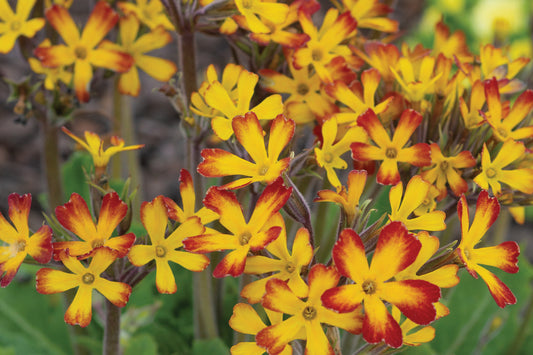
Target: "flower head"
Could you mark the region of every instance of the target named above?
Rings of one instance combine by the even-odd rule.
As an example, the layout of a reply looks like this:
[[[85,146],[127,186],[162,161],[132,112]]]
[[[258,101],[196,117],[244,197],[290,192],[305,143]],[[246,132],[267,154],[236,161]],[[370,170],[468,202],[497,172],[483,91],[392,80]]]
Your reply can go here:
[[[346,9],[350,11],[351,15],[356,19],[359,28],[366,28],[389,33],[398,31],[399,25],[397,21],[387,18],[386,15],[393,10],[388,6],[378,1],[380,0],[343,0],[342,2]]]
[[[508,304],[516,304],[516,299],[511,290],[495,275],[481,265],[486,265],[495,267],[509,273],[514,273],[518,272],[517,259],[520,252],[518,244],[513,241],[504,242],[496,246],[478,248],[474,248],[480,241],[490,227],[498,217],[500,206],[496,198],[490,197],[487,191],[483,190],[480,194],[477,201],[475,215],[471,226],[470,221],[467,201],[464,195],[460,199],[457,206],[457,210],[461,225],[462,236],[461,241],[456,251],[471,275],[476,278],[479,276],[484,280],[488,287],[491,294],[498,305],[503,308]]]
[[[45,20],[42,18],[35,18],[28,20],[28,18],[35,4],[36,0],[31,0],[17,1],[16,12],[13,11],[7,0],[0,0],[0,53],[4,54],[10,52],[13,48],[18,37],[23,36],[31,38],[45,25]]]
[[[67,251],[62,251],[59,258],[65,267],[73,273],[69,273],[49,268],[43,268],[38,271],[36,275],[36,287],[38,292],[42,294],[51,294],[63,292],[73,288],[78,287],[75,297],[66,312],[64,318],[66,323],[73,325],[79,324],[82,327],[86,327],[90,323],[92,316],[92,292],[94,288],[101,293],[105,298],[118,307],[122,307],[126,305],[129,299],[131,292],[131,286],[121,282],[110,281],[100,275],[114,262],[117,257],[116,253],[108,248],[101,248],[93,257],[90,263],[86,268],[77,258],[69,255]]]
[[[176,263],[189,270],[194,271],[201,271],[205,269],[209,263],[209,259],[204,255],[190,253],[185,251],[177,250],[183,246],[182,239],[192,236],[200,235],[204,233],[205,229],[198,217],[191,217],[184,222],[165,239],[165,232],[168,224],[167,209],[163,201],[163,196],[159,196],[150,202],[144,202],[141,206],[141,220],[148,233],[151,241],[151,245],[134,245],[128,254],[128,258],[133,265],[138,266],[142,266],[155,259],[156,267],[156,285],[159,292],[170,294],[177,292],[177,288],[173,274],[169,264],[171,262]]]
[[[484,88],[483,84],[480,80],[476,80],[472,86],[469,105],[467,105],[463,97],[459,98],[460,109],[463,120],[465,126],[468,130],[472,130],[478,127],[484,123],[483,116],[480,114],[481,110],[485,103],[485,99]]]
[[[29,58],[28,61],[33,72],[37,74],[42,74],[45,76],[44,83],[44,87],[48,90],[54,90],[57,86],[59,81],[65,83],[63,84],[69,85],[72,79],[72,73],[67,70],[65,66],[61,66],[53,68],[44,67],[40,61],[34,58]],[[50,47],[51,43],[49,39],[45,39],[38,47]]]
[[[260,0],[235,0],[235,4],[240,14],[242,14],[246,20],[247,27],[254,33],[267,33],[271,32],[269,27],[261,20],[265,19],[271,23],[278,24],[283,23],[286,19],[289,12],[289,7],[287,4]]]
[[[45,263],[49,262],[52,256],[52,231],[50,227],[42,225],[30,238],[30,233],[28,225],[28,218],[30,210],[32,198],[30,194],[20,195],[13,193],[8,196],[9,216],[12,223],[11,225],[0,212],[0,240],[7,244],[0,247],[0,287],[6,287],[12,281],[24,259],[29,253],[38,263]]]
[[[133,14],[144,24],[152,30],[159,26],[163,26],[167,30],[174,31],[174,27],[166,15],[161,0],[136,0],[136,3],[126,2],[121,1],[117,3],[118,8],[125,14]]]

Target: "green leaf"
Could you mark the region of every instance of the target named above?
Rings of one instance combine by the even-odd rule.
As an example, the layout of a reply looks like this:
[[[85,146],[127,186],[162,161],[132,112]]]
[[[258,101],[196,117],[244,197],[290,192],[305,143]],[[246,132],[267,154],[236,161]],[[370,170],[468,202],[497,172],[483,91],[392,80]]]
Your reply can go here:
[[[87,182],[86,172],[91,171],[93,167],[92,159],[89,153],[78,151],[72,154],[68,161],[63,164],[62,169],[62,175],[65,198],[68,200],[73,192],[80,194],[86,201],[90,201],[90,194]]]
[[[124,355],[157,355],[158,353],[157,344],[155,340],[150,334],[142,333],[131,338],[128,342],[126,346],[125,345]]]
[[[223,355],[230,354],[228,347],[224,343],[221,338],[213,338],[215,339],[199,340],[195,340],[193,346],[193,355],[203,355],[207,354],[214,355]]]

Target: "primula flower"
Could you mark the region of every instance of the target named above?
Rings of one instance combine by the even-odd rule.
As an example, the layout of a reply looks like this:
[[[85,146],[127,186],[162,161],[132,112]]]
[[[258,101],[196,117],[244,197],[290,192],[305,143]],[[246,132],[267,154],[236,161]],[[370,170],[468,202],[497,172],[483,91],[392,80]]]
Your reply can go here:
[[[479,60],[481,64],[480,68],[482,77],[485,79],[491,79],[495,76],[498,81],[502,83],[502,88],[500,88],[500,93],[503,94],[513,93],[521,90],[525,85],[515,77],[529,62],[531,58],[518,58],[512,61],[504,53],[502,48],[496,48],[490,43],[480,47],[480,55]]]
[[[292,254],[288,252],[286,230],[284,220],[280,213],[276,213],[267,223],[268,226],[279,226],[282,228],[279,236],[266,247],[266,250],[276,258],[257,255],[247,257],[244,273],[249,274],[259,274],[272,273],[271,275],[250,283],[245,286],[241,292],[241,296],[247,299],[249,303],[259,303],[264,294],[266,284],[270,279],[275,278],[285,281],[294,294],[301,298],[307,296],[308,290],[308,286],[302,278],[300,274],[303,268],[308,266],[313,256],[313,248],[310,242],[310,238],[308,230],[304,228],[300,228],[296,233],[292,246]]]
[[[338,81],[325,87],[328,94],[347,106],[351,112],[343,112],[334,114],[339,124],[348,123],[356,123],[358,117],[368,109],[372,109],[375,114],[380,114],[386,110],[393,97],[388,98],[376,105],[374,97],[380,81],[381,77],[378,71],[372,68],[364,71],[361,75],[361,81],[363,88],[362,94],[358,92],[356,84],[349,88],[345,83]]]
[[[441,54],[450,59],[457,58],[460,62],[471,61],[472,59],[472,55],[469,50],[464,32],[458,30],[451,34],[448,26],[441,20],[435,25],[435,35],[432,54],[435,56]]]
[[[343,185],[340,191],[336,192],[329,190],[324,190],[318,191],[318,197],[314,199],[314,202],[334,202],[341,206],[346,216],[348,227],[354,224],[356,216],[359,214],[359,202],[365,186],[367,178],[367,171],[365,170],[357,171],[359,170],[353,170],[348,174],[347,187],[346,189]]]
[[[116,136],[111,136],[111,142],[112,146],[104,150],[104,141],[95,133],[88,131],[84,131],[85,141],[76,136],[70,131],[66,127],[62,127],[63,132],[73,139],[81,146],[91,154],[97,175],[100,175],[104,173],[111,157],[115,154],[122,151],[135,150],[144,147],[145,144],[128,146],[124,146],[125,143],[123,139]]]
[[[378,70],[383,80],[387,83],[391,83],[395,81],[395,75],[391,69],[397,69],[400,56],[400,51],[394,44],[386,44],[376,41],[369,41],[364,44],[364,52],[355,47],[351,48],[357,56],[364,60],[369,66]]]
[[[121,221],[127,215],[128,206],[121,200],[116,192],[112,192],[104,195],[97,224],[95,225],[85,200],[78,193],[73,193],[67,203],[61,206],[56,207],[55,212],[57,218],[63,227],[72,232],[82,240],[80,241],[70,241],[56,242],[53,244],[54,250],[54,259],[59,260],[61,251],[68,249],[69,255],[84,258],[92,256],[96,250],[102,247],[107,247],[116,252],[118,258],[124,257],[128,252],[135,241],[135,235],[131,233],[111,238],[113,232]]]
[[[232,120],[235,116],[243,115],[252,110],[260,120],[271,120],[283,112],[283,107],[282,100],[280,95],[271,95],[265,99],[255,107],[250,108],[251,99],[254,93],[254,88],[258,81],[258,75],[254,73],[243,70],[240,74],[237,83],[237,90],[238,96],[236,100],[232,98],[226,87],[217,81],[212,82],[205,90],[204,97],[205,103],[209,106],[219,111],[221,113],[211,119],[211,125],[213,130],[218,137],[223,140],[229,139],[233,133]]]
[[[333,249],[333,259],[337,268],[341,274],[356,282],[354,283],[333,288],[323,293],[322,300],[325,306],[340,312],[349,312],[359,307],[362,301],[365,315],[362,328],[363,338],[370,343],[377,343],[384,340],[387,345],[396,348],[402,346],[402,332],[398,323],[388,312],[384,302],[388,302],[399,308],[406,317],[418,324],[428,324],[436,318],[436,311],[433,305],[440,297],[440,288],[424,280],[410,280],[391,281],[397,274],[415,262],[421,248],[421,243],[415,236],[409,233],[401,222],[392,222],[384,227],[380,233],[376,248],[369,267],[363,244],[360,237],[351,229],[343,230]]]
[[[253,33],[269,33],[270,29],[266,24],[262,22],[263,18],[275,24],[280,24],[286,20],[289,10],[289,6],[286,4],[260,0],[234,0],[235,4],[240,14],[242,14],[246,20],[247,26]]]
[[[70,71],[66,70],[65,66],[61,66],[53,68],[48,68],[44,67],[40,61],[34,58],[29,58],[28,61],[33,72],[37,74],[41,74],[45,76],[44,83],[44,87],[48,90],[54,90],[56,87],[58,82],[60,81],[67,85],[69,85],[72,79],[72,74]],[[50,47],[51,43],[49,39],[45,39],[38,47]]]
[[[45,14],[48,21],[65,41],[66,45],[56,45],[48,47],[38,47],[33,52],[45,67],[56,67],[74,64],[74,86],[77,98],[82,102],[89,102],[89,95],[88,88],[93,75],[93,67],[101,67],[119,72],[127,72],[133,63],[133,59],[129,54],[113,50],[101,48],[95,48],[115,25],[119,18],[118,14],[104,1],[99,1],[94,8],[81,35],[74,21],[69,13],[65,8],[55,5],[48,9]]]
[[[483,83],[479,80],[476,80],[472,86],[470,97],[470,105],[468,106],[465,101],[463,97],[459,97],[460,109],[461,113],[464,123],[466,129],[472,130],[478,127],[484,123],[484,118],[480,113],[485,103],[485,96]]]
[[[403,57],[398,60],[398,71],[394,68],[390,68],[403,90],[405,98],[411,102],[420,102],[424,99],[425,95],[434,93],[434,87],[436,82],[442,74],[442,72],[434,74],[435,58],[430,56],[424,56],[420,64],[416,65],[411,58]]]
[[[444,230],[446,226],[444,222],[446,216],[443,211],[433,211],[411,219],[407,219],[423,202],[427,195],[432,185],[425,181],[418,175],[415,175],[408,183],[402,198],[403,188],[403,184],[401,181],[390,189],[389,195],[391,208],[391,213],[389,216],[390,221],[399,221],[403,223],[408,230],[426,230],[435,231]]]
[[[183,239],[189,237],[203,234],[205,230],[198,217],[192,217],[185,221],[165,239],[165,232],[168,224],[167,209],[163,201],[163,196],[159,196],[150,202],[142,202],[140,215],[142,223],[146,229],[151,241],[151,245],[134,245],[128,254],[128,258],[133,265],[138,266],[142,266],[155,259],[156,267],[156,285],[159,292],[169,294],[175,293],[177,289],[174,277],[169,262],[176,263],[189,270],[198,272],[204,270],[209,263],[209,259],[205,255],[195,254],[184,251],[176,250],[183,246]]]
[[[260,331],[256,336],[257,344],[267,349],[270,354],[277,354],[285,347],[287,343],[305,334],[306,344],[305,353],[309,355],[320,355],[324,354],[333,355],[334,351],[322,328],[323,323],[344,329],[354,334],[361,333],[361,310],[359,306],[347,313],[338,313],[324,307],[321,297],[325,291],[334,287],[338,284],[340,276],[334,267],[327,267],[321,264],[316,264],[310,270],[308,279],[309,291],[306,302],[294,294],[286,283],[278,279],[271,279],[266,286],[266,293],[262,301],[263,307],[275,311],[284,313],[291,316],[282,322],[268,327]]]
[[[369,136],[378,145],[375,146],[365,143],[356,142],[351,144],[352,156],[354,160],[362,161],[383,160],[377,174],[377,182],[386,185],[396,185],[400,180],[400,174],[398,168],[398,162],[405,162],[419,167],[431,165],[430,149],[429,145],[425,143],[419,143],[407,148],[403,148],[406,144],[415,130],[422,121],[422,116],[416,111],[409,109],[403,111],[398,124],[394,132],[392,140],[374,112],[370,109],[358,118],[358,125],[364,127]]]
[[[520,95],[516,100],[507,115],[505,115],[500,97],[500,92],[496,78],[494,78],[485,82],[484,86],[488,109],[486,113],[482,114],[492,128],[492,132],[495,138],[503,142],[510,138],[514,140],[524,139],[533,137],[533,126],[522,127],[515,129],[516,126],[526,119],[533,108],[533,90],[527,90]]]
[[[28,20],[28,18],[35,4],[36,0],[31,0],[17,1],[16,12],[14,13],[7,0],[0,0],[0,53],[4,54],[10,52],[13,48],[19,36],[24,36],[32,39],[38,30],[39,31],[45,24],[45,20],[42,18],[35,18]]]
[[[399,22],[382,16],[385,16],[393,10],[390,7],[384,4],[379,2],[379,0],[343,0],[342,2],[345,7],[357,21],[358,27],[371,29],[382,32],[387,32],[389,33],[398,31]]]
[[[403,344],[410,346],[418,346],[424,343],[427,343],[433,340],[435,336],[435,329],[431,326],[421,326],[407,318],[401,319],[401,311],[396,307],[392,305],[391,310],[392,317],[399,323],[402,333]],[[447,307],[440,303],[435,303],[436,313],[436,320],[450,313]]]
[[[52,256],[52,231],[50,227],[43,225],[30,238],[30,233],[28,225],[28,218],[31,206],[32,198],[30,194],[20,195],[13,193],[8,196],[9,216],[12,223],[11,225],[0,212],[0,240],[8,245],[0,245],[0,287],[7,287],[13,279],[22,263],[28,254],[32,256],[38,263],[48,263]]]
[[[265,228],[267,221],[282,208],[290,196],[292,189],[284,187],[282,178],[278,178],[275,182],[267,186],[259,198],[248,222],[245,222],[242,208],[233,192],[215,187],[209,189],[204,200],[204,205],[220,215],[220,222],[231,234],[226,234],[218,232],[211,234],[188,238],[183,241],[186,250],[194,252],[205,253],[216,251],[233,250],[223,258],[213,271],[213,277],[223,277],[229,275],[236,277],[244,272],[246,258],[249,251],[259,251],[279,236],[282,227],[276,226]]]
[[[476,278],[480,276],[487,285],[491,294],[499,307],[503,308],[508,304],[516,304],[516,298],[508,287],[495,275],[481,265],[493,266],[509,273],[515,273],[519,270],[517,265],[518,257],[520,250],[518,244],[513,241],[507,241],[495,246],[479,248],[474,249],[484,235],[497,218],[500,210],[500,205],[495,197],[489,197],[488,191],[482,190],[477,201],[475,215],[471,226],[470,226],[468,206],[465,195],[461,196],[457,206],[457,210],[461,225],[462,237],[461,241],[456,251],[470,274]]]
[[[66,268],[73,273],[69,273],[49,268],[43,268],[38,271],[36,275],[36,288],[39,293],[44,294],[51,294],[63,292],[73,288],[78,287],[75,297],[65,313],[64,319],[66,323],[73,325],[79,324],[82,327],[86,327],[91,322],[92,314],[92,292],[94,288],[101,293],[105,298],[118,307],[122,307],[126,305],[129,299],[131,292],[131,286],[125,283],[112,281],[102,277],[101,274],[114,262],[117,257],[116,253],[108,248],[101,248],[93,257],[88,267],[86,267],[75,257],[71,256],[65,251],[61,252],[60,260]]]
[[[334,169],[347,169],[347,164],[340,156],[350,150],[350,144],[353,142],[365,142],[368,138],[364,130],[358,126],[350,127],[341,139],[335,142],[338,128],[337,121],[333,116],[322,124],[322,144],[320,148],[316,147],[314,148],[316,161],[319,166],[325,168],[329,182],[336,188],[340,189],[342,185]]]
[[[533,194],[533,169],[527,168],[508,169],[504,170],[504,168],[523,157],[526,149],[522,142],[515,141],[509,139],[503,143],[495,159],[492,161],[488,150],[486,144],[483,145],[481,157],[481,164],[482,172],[474,178],[474,182],[479,185],[482,189],[488,190],[490,186],[494,195],[498,196],[502,193],[501,183],[505,183],[513,189],[529,194]]]
[[[199,218],[204,226],[205,225],[219,218],[217,214],[204,206],[197,211],[195,211],[196,205],[196,196],[194,188],[192,176],[185,168],[180,171],[179,185],[180,195],[183,207],[181,209],[172,199],[163,196],[163,200],[167,208],[167,211],[170,218],[179,222],[179,223],[183,223],[191,217],[195,216]]]
[[[233,131],[238,142],[242,145],[253,161],[253,163],[224,150],[216,148],[202,150],[201,154],[204,160],[198,166],[198,172],[207,177],[219,177],[233,175],[243,175],[248,177],[239,179],[221,186],[226,189],[234,189],[243,187],[255,182],[260,182],[270,184],[280,176],[282,172],[288,168],[290,161],[289,157],[279,160],[279,156],[284,148],[290,141],[294,133],[294,121],[286,119],[282,114],[272,121],[268,143],[268,152],[264,142],[263,130],[255,113],[250,112],[242,116],[236,116],[232,122]]]
[[[173,31],[175,30],[173,25],[166,15],[162,4],[160,0],[136,0],[136,4],[129,2],[118,2],[117,5],[122,12],[126,14],[133,14],[144,24],[152,30],[159,26],[163,26],[166,30]]]
[[[344,40],[355,35],[357,28],[357,21],[347,12],[339,15],[337,10],[333,9],[329,9],[324,18],[322,27],[319,31],[313,23],[310,14],[304,11],[300,11],[299,16],[300,23],[304,33],[308,35],[311,39],[305,44],[307,46],[296,49],[293,56],[293,63],[296,68],[302,68],[311,64],[322,81],[328,83],[333,82],[332,75],[326,66],[336,57],[341,56],[349,63],[358,64],[358,59],[352,56],[350,49],[345,45],[339,44]]]
[[[453,193],[457,196],[467,192],[468,188],[467,182],[462,178],[458,169],[470,168],[476,166],[476,161],[469,151],[463,151],[454,156],[444,157],[438,144],[433,143],[430,145],[431,153],[431,160],[434,165],[432,168],[421,172],[422,178],[431,184],[434,184],[439,191],[438,199],[441,200],[447,195],[446,183],[448,183]]]
[[[253,335],[255,336],[258,332],[267,327],[267,326],[259,316],[253,307],[248,304],[242,303],[238,303],[233,308],[233,313],[229,321],[229,324],[232,329],[240,333]],[[232,355],[263,355],[266,350],[255,342],[241,342],[233,346],[230,350]],[[270,320],[270,324],[274,325],[280,323],[283,319],[283,314],[265,309],[265,312]],[[278,353],[281,355],[293,355],[292,347],[288,344]]]
[[[103,41],[99,48],[108,49],[127,53],[132,56],[134,63],[128,71],[120,75],[118,85],[119,91],[123,94],[134,96],[138,96],[140,89],[140,83],[137,66],[149,75],[159,81],[166,82],[176,73],[177,69],[176,65],[170,60],[155,57],[146,55],[146,53],[163,47],[172,41],[172,36],[161,26],[156,27],[150,32],[144,34],[136,38],[139,31],[140,23],[135,15],[129,15],[120,19],[119,33],[121,41],[120,45],[107,41]]]

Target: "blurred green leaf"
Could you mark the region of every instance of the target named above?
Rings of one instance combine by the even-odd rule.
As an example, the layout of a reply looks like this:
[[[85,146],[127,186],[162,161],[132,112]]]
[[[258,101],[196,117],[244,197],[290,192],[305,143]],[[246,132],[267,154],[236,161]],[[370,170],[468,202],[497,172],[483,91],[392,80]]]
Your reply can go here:
[[[62,174],[65,199],[68,200],[71,194],[75,192],[81,195],[86,201],[90,201],[90,196],[89,187],[86,180],[87,180],[85,172],[93,169],[92,159],[89,153],[80,151],[75,151],[70,157],[62,166]]]
[[[221,338],[213,338],[215,339],[201,340],[195,340],[193,347],[193,355],[205,355],[207,354],[212,355],[223,355],[230,354],[228,347],[224,343]]]
[[[158,355],[157,345],[156,341],[151,335],[143,333],[135,336],[130,339],[127,344],[124,351],[124,355]]]

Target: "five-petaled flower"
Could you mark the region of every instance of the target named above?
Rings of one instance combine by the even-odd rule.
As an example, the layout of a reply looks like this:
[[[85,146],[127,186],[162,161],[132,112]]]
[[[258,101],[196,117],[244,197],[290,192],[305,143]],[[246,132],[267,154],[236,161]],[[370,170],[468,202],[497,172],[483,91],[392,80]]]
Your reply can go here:
[[[31,38],[45,25],[45,20],[42,18],[35,18],[28,20],[28,18],[35,4],[36,0],[25,0],[17,1],[16,12],[14,13],[7,0],[0,0],[0,53],[4,54],[10,52],[13,48],[18,37],[23,36]]]
[[[82,328],[88,326],[92,317],[92,292],[94,288],[101,293],[105,298],[118,307],[122,307],[126,305],[129,299],[131,292],[131,286],[122,282],[110,281],[100,275],[114,262],[117,257],[117,253],[108,248],[101,248],[93,257],[90,263],[87,267],[75,257],[69,255],[67,251],[62,251],[59,258],[65,267],[73,273],[65,272],[49,268],[43,268],[38,271],[36,275],[36,287],[38,292],[42,294],[50,294],[64,292],[73,288],[78,287],[75,297],[66,312],[64,318],[67,323],[73,325],[79,324]]]
[[[340,312],[349,312],[359,307],[362,302],[364,308],[363,337],[368,343],[377,343],[384,340],[387,345],[396,348],[402,346],[402,333],[397,321],[390,315],[383,301],[388,302],[399,308],[405,316],[418,324],[428,324],[436,318],[436,311],[433,305],[440,297],[440,288],[426,281],[418,279],[391,281],[397,274],[415,262],[421,248],[421,243],[416,237],[408,232],[401,222],[391,222],[381,230],[375,251],[369,267],[364,246],[359,236],[351,229],[343,230],[333,249],[333,259],[339,272],[356,283],[344,285],[327,290],[322,297],[325,306]]]
[[[461,225],[462,238],[460,243],[456,250],[457,253],[471,275],[476,278],[480,276],[488,286],[489,290],[499,307],[503,308],[508,304],[516,304],[516,299],[511,290],[495,275],[486,269],[481,265],[486,265],[495,267],[509,273],[515,273],[519,270],[517,265],[518,257],[520,250],[518,244],[513,241],[507,241],[495,246],[478,248],[474,248],[497,218],[500,210],[500,205],[495,197],[490,197],[487,191],[483,190],[479,195],[476,206],[476,210],[472,224],[470,226],[470,221],[467,201],[465,195],[461,196],[457,206],[457,210]]]
[[[0,247],[0,287],[6,287],[12,281],[24,259],[29,254],[39,263],[48,263],[52,257],[52,231],[50,227],[43,225],[30,237],[28,222],[32,198],[30,194],[20,195],[13,193],[8,196],[9,216],[12,223],[11,225],[0,212],[0,240],[8,244]]]

